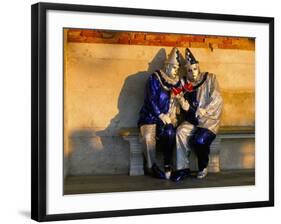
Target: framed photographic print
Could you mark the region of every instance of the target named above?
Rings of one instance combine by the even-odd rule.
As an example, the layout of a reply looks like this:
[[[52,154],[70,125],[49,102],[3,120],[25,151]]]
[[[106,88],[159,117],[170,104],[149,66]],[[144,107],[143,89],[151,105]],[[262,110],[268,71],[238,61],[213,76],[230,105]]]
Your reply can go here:
[[[38,3],[32,6],[32,220],[45,221],[184,212],[274,206],[274,18],[158,10],[45,3]]]

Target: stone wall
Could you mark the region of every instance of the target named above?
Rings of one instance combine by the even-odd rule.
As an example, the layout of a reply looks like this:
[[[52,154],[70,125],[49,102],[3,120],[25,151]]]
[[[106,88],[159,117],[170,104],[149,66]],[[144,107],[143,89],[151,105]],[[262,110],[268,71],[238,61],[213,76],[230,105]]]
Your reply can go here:
[[[91,33],[88,38],[81,38],[85,33],[75,40],[74,35],[65,30],[65,44],[64,51],[65,55],[64,82],[64,139],[65,171],[70,174],[122,174],[128,172],[129,154],[128,144],[117,134],[121,127],[135,127],[138,119],[138,113],[143,101],[145,83],[149,75],[155,70],[161,68],[166,56],[170,51],[172,47],[154,45],[143,42],[143,45],[131,42],[127,44],[113,41],[110,43],[106,42],[117,37],[107,36],[104,41],[105,43],[94,41]],[[230,41],[223,43],[230,48],[220,48],[219,42],[202,46],[197,48],[191,47],[192,52],[200,62],[201,70],[215,73],[219,82],[224,100],[224,109],[221,125],[241,125],[254,126],[255,116],[255,54],[253,40],[248,38],[241,38],[240,48],[235,45],[238,39],[224,38]],[[180,45],[179,49],[183,54],[185,46]],[[218,41],[219,37],[213,39]]]

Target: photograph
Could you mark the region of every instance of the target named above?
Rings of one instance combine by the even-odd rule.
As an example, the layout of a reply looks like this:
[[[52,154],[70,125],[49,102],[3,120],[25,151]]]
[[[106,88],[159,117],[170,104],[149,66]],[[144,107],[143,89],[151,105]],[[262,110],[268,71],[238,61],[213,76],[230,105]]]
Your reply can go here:
[[[280,88],[281,78],[280,48],[281,16],[277,1],[273,2],[236,0],[232,2],[218,0],[188,1],[102,0],[24,1],[5,1],[1,9],[1,63],[1,146],[1,223],[30,224],[44,222],[64,224],[148,224],[213,223],[217,224],[262,223],[280,219],[281,198],[279,192],[281,188],[281,163],[277,162],[281,155],[281,118]]]
[[[240,37],[182,34],[64,28],[64,43],[63,47],[64,63],[63,73],[64,149],[64,194],[96,193],[216,187],[255,185],[255,37]]]
[[[31,16],[31,123],[31,218],[37,221],[49,221],[201,211],[274,206],[274,18],[254,16],[114,7],[48,3],[32,4]]]

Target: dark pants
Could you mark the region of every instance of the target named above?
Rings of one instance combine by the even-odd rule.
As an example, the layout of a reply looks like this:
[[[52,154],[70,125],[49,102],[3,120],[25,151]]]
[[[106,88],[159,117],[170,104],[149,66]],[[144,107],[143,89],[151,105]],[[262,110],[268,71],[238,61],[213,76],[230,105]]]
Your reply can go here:
[[[214,133],[207,129],[203,128],[196,128],[196,129],[192,137],[191,138],[189,143],[191,147],[195,152],[197,156],[198,161],[198,165],[199,171],[201,171],[208,166],[210,149],[210,146],[212,142],[216,137],[216,136]]]
[[[176,141],[176,129],[172,124],[168,124],[157,128],[157,136],[158,140],[157,143],[163,153],[164,161],[164,165],[172,165],[172,161],[173,151]]]

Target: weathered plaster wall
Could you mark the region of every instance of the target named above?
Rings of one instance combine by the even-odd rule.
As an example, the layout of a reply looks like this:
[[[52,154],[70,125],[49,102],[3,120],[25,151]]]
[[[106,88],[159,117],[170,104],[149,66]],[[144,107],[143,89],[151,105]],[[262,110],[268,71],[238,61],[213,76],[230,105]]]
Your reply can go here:
[[[64,103],[65,147],[65,155],[68,159],[68,174],[90,174],[127,173],[129,163],[128,144],[118,136],[118,130],[122,127],[132,127],[136,126],[139,111],[143,101],[144,85],[150,73],[162,66],[166,56],[170,51],[172,47],[132,45],[86,43],[65,43]],[[190,48],[200,62],[201,70],[211,72],[216,74],[221,88],[224,100],[224,109],[221,125],[254,125],[255,118],[254,107],[255,96],[254,92],[255,80],[255,52],[251,50],[231,49],[221,49],[199,48]],[[183,54],[185,48],[179,48]]]

